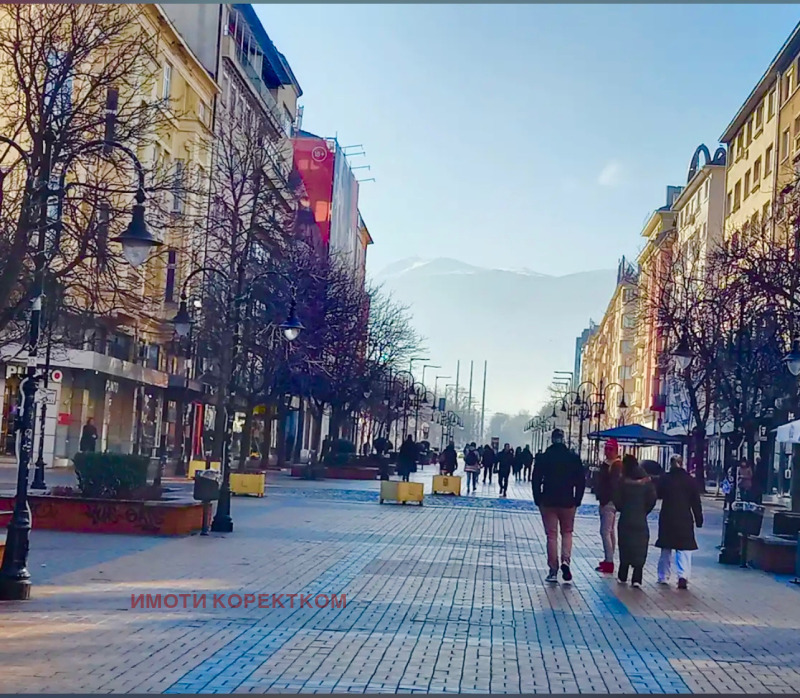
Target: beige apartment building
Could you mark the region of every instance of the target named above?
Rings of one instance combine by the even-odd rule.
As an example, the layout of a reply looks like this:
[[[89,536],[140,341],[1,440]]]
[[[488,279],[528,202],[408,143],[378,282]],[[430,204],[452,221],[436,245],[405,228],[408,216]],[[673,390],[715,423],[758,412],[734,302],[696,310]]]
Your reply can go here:
[[[625,403],[630,405],[633,397],[635,352],[634,343],[637,321],[637,293],[638,275],[634,266],[623,257],[618,267],[617,285],[601,322],[583,347],[581,365],[581,382],[590,381],[594,386],[588,385],[583,388],[587,394],[598,392],[604,399],[605,409],[600,421],[600,428],[614,427],[628,422],[627,410],[619,408],[624,393]],[[602,399],[596,394],[592,401]],[[592,430],[597,425],[593,421]]]
[[[800,152],[800,99],[797,93],[800,86],[800,65],[797,60],[800,49],[800,24],[798,24],[719,139],[727,146],[725,218],[724,233],[727,237],[749,225],[757,225],[761,221],[769,219],[779,188],[779,181],[794,174],[793,157]]]

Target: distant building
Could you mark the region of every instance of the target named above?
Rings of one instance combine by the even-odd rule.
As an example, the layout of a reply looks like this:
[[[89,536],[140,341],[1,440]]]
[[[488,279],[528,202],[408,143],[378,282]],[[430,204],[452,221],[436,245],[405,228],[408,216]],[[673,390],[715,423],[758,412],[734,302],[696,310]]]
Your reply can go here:
[[[588,327],[584,329],[580,336],[577,337],[575,343],[575,352],[573,374],[573,383],[572,390],[577,389],[581,382],[582,368],[582,359],[583,351],[589,339],[597,330],[598,326],[594,321],[590,319]]]

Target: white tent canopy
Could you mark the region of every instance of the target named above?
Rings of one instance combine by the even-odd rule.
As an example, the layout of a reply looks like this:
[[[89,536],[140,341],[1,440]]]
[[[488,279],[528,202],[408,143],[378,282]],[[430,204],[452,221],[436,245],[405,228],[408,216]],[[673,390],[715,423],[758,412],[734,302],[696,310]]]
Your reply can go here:
[[[780,443],[800,443],[800,419],[799,419],[778,427],[775,431],[776,433],[776,441]]]

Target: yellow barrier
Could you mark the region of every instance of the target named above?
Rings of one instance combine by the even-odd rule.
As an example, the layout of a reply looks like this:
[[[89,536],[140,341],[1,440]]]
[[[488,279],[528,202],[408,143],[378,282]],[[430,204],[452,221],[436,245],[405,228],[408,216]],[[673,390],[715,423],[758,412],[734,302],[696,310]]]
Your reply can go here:
[[[416,501],[421,507],[423,504],[424,491],[422,483],[417,483],[397,481],[381,481],[380,502],[382,504],[386,501],[397,501],[404,504],[408,501]]]
[[[254,495],[258,497],[263,497],[265,492],[265,473],[234,473],[233,471],[230,475],[230,489],[232,494],[237,495]]]
[[[202,470],[206,470],[206,465],[205,461],[199,460],[194,460],[189,463],[187,474],[187,479],[194,479],[194,475],[196,471]],[[209,464],[211,465],[211,469],[219,471],[221,470],[221,463],[217,461],[213,461]]]
[[[457,496],[461,496],[461,486],[462,478],[459,476],[441,475],[437,475],[433,477],[432,493],[437,494],[452,494]]]

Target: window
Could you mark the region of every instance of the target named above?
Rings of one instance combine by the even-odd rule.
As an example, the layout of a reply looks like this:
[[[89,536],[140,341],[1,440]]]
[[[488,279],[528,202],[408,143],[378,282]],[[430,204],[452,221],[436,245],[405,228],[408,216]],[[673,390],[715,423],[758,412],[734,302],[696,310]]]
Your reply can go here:
[[[790,135],[790,129],[786,128],[782,134],[781,140],[780,153],[781,160],[785,159],[789,156],[791,136]]]
[[[175,298],[175,294],[177,258],[177,254],[176,250],[168,250],[165,291],[165,302],[174,302]]]
[[[765,222],[769,219],[770,209],[770,203],[768,200],[764,205],[762,211],[762,218]]]
[[[184,182],[185,165],[184,160],[176,159],[174,165],[175,166],[172,193],[172,213],[183,213],[183,204]]]
[[[67,69],[67,53],[58,51],[50,51],[47,58],[47,63],[45,87],[45,99],[48,106],[52,105],[51,112],[55,123],[60,125],[64,119],[68,118],[71,112],[73,87],[73,79],[72,72]]]
[[[735,139],[730,143],[729,147],[729,151],[728,155],[729,159],[729,162],[733,162],[736,158],[736,154],[737,150],[735,146]]]
[[[768,94],[767,100],[767,119],[768,121],[772,119],[774,115],[775,109],[775,89]]]
[[[106,201],[100,204],[98,215],[97,232],[96,236],[97,244],[97,251],[98,263],[101,268],[105,267],[108,258],[107,245],[109,228],[110,210],[109,205]]]
[[[732,192],[728,190],[726,201],[726,215],[730,215],[730,214],[732,210]]]
[[[764,107],[763,103],[756,109],[755,116],[755,125],[756,133],[759,133],[763,127]]]
[[[162,100],[169,100],[171,96],[171,84],[172,66],[168,62],[164,64],[163,72],[162,91]]]
[[[751,174],[751,170],[748,169],[744,177],[744,199],[747,199],[750,193]]]
[[[772,170],[773,150],[773,145],[769,145],[767,149],[765,154],[764,161],[764,175],[765,177],[770,174]]]
[[[632,366],[626,365],[618,367],[619,371],[619,380],[623,381],[632,378]]]
[[[788,98],[791,93],[792,89],[792,73],[790,69],[784,76],[782,82],[781,87],[782,91],[781,96],[781,103],[785,102]]]
[[[635,299],[635,290],[632,288],[624,288],[623,291],[623,303],[628,303]]]
[[[205,104],[202,100],[198,102],[198,117],[201,123],[205,124],[206,122]]]
[[[737,154],[737,160],[743,156],[744,152],[744,129],[738,134],[737,141],[737,146],[736,150]]]
[[[710,181],[711,180],[707,179],[704,186],[704,199],[708,199],[710,190]]]
[[[733,212],[737,211],[740,207],[741,203],[741,179],[736,184],[734,190],[734,197]]]
[[[622,340],[620,343],[620,353],[624,354],[628,354],[633,353],[633,340]]]
[[[630,314],[626,314],[622,316],[622,327],[625,329],[633,329],[636,325],[636,320],[634,315]]]
[[[751,117],[747,124],[746,130],[747,136],[747,145],[749,146],[752,141],[753,129],[753,118]]]
[[[753,188],[754,190],[758,188],[760,184],[762,158],[760,157],[756,159],[756,160],[753,166]]]

